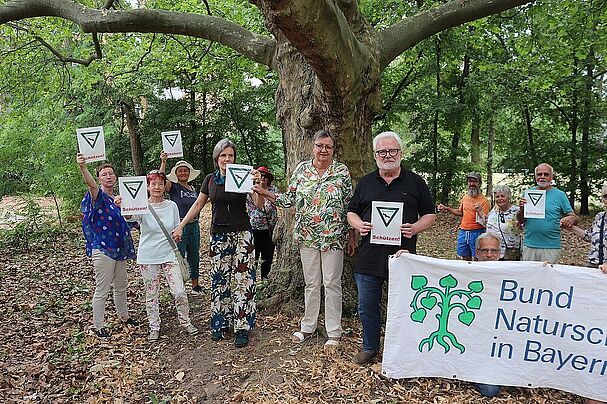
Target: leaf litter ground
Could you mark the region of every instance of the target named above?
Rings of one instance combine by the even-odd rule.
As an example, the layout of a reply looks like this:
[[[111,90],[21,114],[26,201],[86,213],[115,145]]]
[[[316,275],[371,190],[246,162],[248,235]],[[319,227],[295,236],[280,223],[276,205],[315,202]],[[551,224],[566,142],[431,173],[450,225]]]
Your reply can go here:
[[[112,303],[108,303],[106,317],[112,336],[107,340],[100,340],[91,333],[91,299],[94,288],[91,261],[84,255],[83,240],[77,228],[59,239],[34,251],[2,251],[3,260],[0,265],[0,403],[128,403],[151,402],[192,403],[197,402],[220,403],[226,402],[285,403],[307,402],[330,403],[366,402],[373,403],[459,403],[490,402],[477,394],[469,383],[443,379],[419,378],[403,380],[388,380],[380,376],[380,364],[361,368],[350,361],[361,345],[361,329],[357,319],[344,319],[344,329],[348,331],[337,349],[324,350],[322,338],[316,337],[301,345],[290,343],[290,334],[298,328],[298,319],[273,312],[260,313],[249,346],[243,349],[233,348],[233,337],[219,342],[210,341],[208,290],[201,296],[189,295],[193,323],[202,331],[198,336],[188,337],[178,325],[170,296],[163,284],[161,307],[162,328],[160,342],[148,344],[142,281],[129,263],[129,309],[142,325],[138,327],[123,327],[117,319]],[[436,225],[419,238],[419,253],[444,258],[455,258],[455,238],[458,220],[441,214]],[[530,389],[506,387],[492,403],[582,403],[582,398],[552,389]],[[562,263],[583,266],[588,245],[565,232]],[[208,286],[208,262],[203,256],[201,273],[207,275],[202,284]],[[581,226],[588,227],[592,218],[585,218]]]

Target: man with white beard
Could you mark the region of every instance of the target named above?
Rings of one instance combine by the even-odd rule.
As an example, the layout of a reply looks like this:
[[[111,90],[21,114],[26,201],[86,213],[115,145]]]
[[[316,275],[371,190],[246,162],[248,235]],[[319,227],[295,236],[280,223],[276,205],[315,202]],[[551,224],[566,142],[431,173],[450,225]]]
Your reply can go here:
[[[476,257],[475,247],[477,238],[485,231],[486,218],[490,209],[490,205],[488,199],[480,192],[481,180],[481,175],[477,172],[471,172],[466,176],[468,188],[467,192],[463,197],[458,208],[454,208],[441,204],[438,205],[438,210],[442,212],[446,211],[456,216],[462,217],[457,240],[457,255],[464,260],[471,261],[473,257]]]
[[[560,256],[561,248],[560,227],[569,228],[577,223],[578,219],[573,210],[564,192],[551,185],[554,175],[553,167],[546,163],[541,163],[535,169],[535,178],[537,186],[529,190],[546,190],[545,211],[545,218],[524,218],[524,208],[527,200],[522,197],[519,204],[520,208],[517,218],[519,223],[524,223],[524,240],[522,261],[547,261],[551,263],[557,263]]]
[[[359,232],[362,237],[353,269],[358,291],[358,311],[363,327],[363,349],[352,359],[356,364],[363,365],[373,362],[380,349],[381,328],[382,319],[381,314],[382,288],[388,274],[388,257],[400,249],[405,249],[412,253],[416,251],[417,234],[425,230],[435,222],[434,204],[426,182],[419,176],[401,165],[402,153],[402,141],[395,132],[383,132],[375,137],[373,141],[375,159],[378,169],[360,179],[353,196],[349,203],[347,217],[349,224]],[[400,245],[370,244],[372,201],[397,202],[403,203],[403,214],[400,229],[402,236]]]

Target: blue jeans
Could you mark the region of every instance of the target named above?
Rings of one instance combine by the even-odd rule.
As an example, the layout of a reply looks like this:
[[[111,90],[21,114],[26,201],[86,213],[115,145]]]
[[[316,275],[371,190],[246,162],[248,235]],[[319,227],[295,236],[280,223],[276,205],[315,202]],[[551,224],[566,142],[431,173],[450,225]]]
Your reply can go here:
[[[190,273],[190,279],[195,280],[199,278],[199,259],[200,237],[200,231],[199,222],[197,221],[186,224],[183,230],[181,241],[177,245],[181,254],[188,262]]]
[[[500,386],[496,385],[487,384],[479,383],[475,383],[474,385],[478,392],[482,395],[486,397],[493,397],[497,396],[500,392]]]
[[[354,273],[358,291],[358,313],[363,326],[363,351],[378,353],[380,348],[381,326],[381,303],[384,278],[377,277],[363,274]]]

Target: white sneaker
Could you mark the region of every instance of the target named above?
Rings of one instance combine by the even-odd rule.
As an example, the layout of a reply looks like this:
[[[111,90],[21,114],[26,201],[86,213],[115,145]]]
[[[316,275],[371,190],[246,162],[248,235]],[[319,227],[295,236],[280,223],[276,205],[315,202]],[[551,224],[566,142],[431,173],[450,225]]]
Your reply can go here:
[[[148,341],[153,342],[158,340],[159,338],[159,331],[157,330],[151,330],[149,333],[148,337]]]
[[[184,328],[187,333],[192,336],[198,334],[199,330],[194,326],[191,323]]]

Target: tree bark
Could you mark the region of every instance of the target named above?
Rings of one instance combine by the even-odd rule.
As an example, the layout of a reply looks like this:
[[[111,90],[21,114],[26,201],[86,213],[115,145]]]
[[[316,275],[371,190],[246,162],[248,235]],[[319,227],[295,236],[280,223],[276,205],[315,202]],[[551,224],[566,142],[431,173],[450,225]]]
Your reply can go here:
[[[121,109],[124,116],[129,137],[131,153],[131,158],[133,166],[133,171],[136,176],[144,175],[143,162],[143,153],[139,136],[137,129],[137,119],[135,115],[133,100],[127,100],[125,99],[121,101]]]
[[[471,137],[471,156],[470,156],[472,164],[480,164],[480,120],[477,113],[475,111],[472,116]]]
[[[523,109],[523,116],[527,135],[527,139],[529,148],[529,152],[530,166],[534,168],[539,164],[535,148],[534,136],[533,131],[531,113],[527,104]]]
[[[490,196],[493,202],[493,153],[496,131],[495,112],[492,112],[489,119],[488,128],[487,151],[487,160],[486,164],[487,174],[487,178],[486,195]]]
[[[432,186],[432,194],[434,199],[436,200],[438,193],[438,174],[439,170],[438,163],[438,134],[439,112],[439,107],[441,99],[441,42],[440,37],[438,34],[435,41],[436,59],[436,99],[434,116],[433,121],[432,137],[433,167],[434,168]]]
[[[594,70],[594,51],[591,47],[586,63],[586,72],[584,90],[583,112],[582,121],[582,134],[580,164],[580,189],[581,193],[580,204],[580,214],[589,214],[589,198],[590,194],[589,179],[589,174],[588,170],[589,164],[591,119],[593,106],[593,91],[592,93]]]

